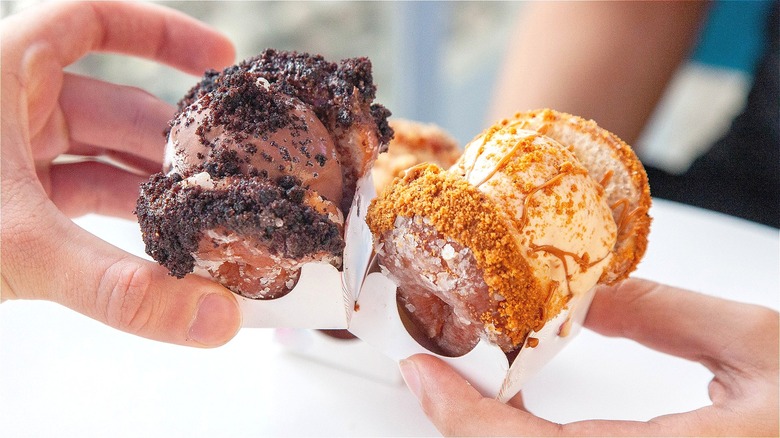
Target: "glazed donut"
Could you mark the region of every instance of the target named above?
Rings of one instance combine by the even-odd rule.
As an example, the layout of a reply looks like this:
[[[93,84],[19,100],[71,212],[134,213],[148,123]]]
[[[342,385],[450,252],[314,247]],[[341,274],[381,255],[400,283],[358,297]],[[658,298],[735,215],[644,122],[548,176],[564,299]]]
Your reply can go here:
[[[394,132],[394,136],[390,143],[388,151],[377,158],[372,170],[374,184],[378,192],[391,183],[394,178],[399,176],[407,169],[415,165],[425,162],[433,163],[443,168],[448,168],[456,162],[461,153],[460,147],[455,139],[437,125],[424,123],[403,119],[394,119],[389,122]]]
[[[483,132],[468,144],[458,162],[446,171],[434,165],[422,164],[408,170],[371,203],[366,220],[372,232],[380,266],[397,285],[397,300],[409,317],[445,355],[460,356],[471,350],[481,338],[498,346],[508,354],[523,347],[531,331],[538,331],[565,308],[571,298],[586,292],[596,284],[613,282],[628,275],[642,257],[649,228],[648,208],[651,204],[644,170],[632,151],[619,140],[616,153],[613,135],[591,123],[567,114],[545,110],[515,115],[513,120],[504,120]],[[557,140],[549,135],[553,123],[571,135]],[[585,151],[596,156],[582,161],[577,152]],[[536,119],[549,120],[534,126]],[[629,168],[631,178],[623,178]]]
[[[321,56],[270,50],[220,72],[210,71],[179,103],[179,109],[169,126],[163,169],[142,186],[136,209],[147,253],[178,278],[193,272],[212,277],[233,291],[248,298],[273,299],[288,293],[295,285],[302,266],[310,262],[325,262],[340,268],[342,262],[344,218],[354,195],[357,180],[369,171],[379,152],[386,149],[392,134],[386,119],[390,112],[372,102],[375,94],[370,62],[364,58],[345,60],[339,65],[327,62]]]

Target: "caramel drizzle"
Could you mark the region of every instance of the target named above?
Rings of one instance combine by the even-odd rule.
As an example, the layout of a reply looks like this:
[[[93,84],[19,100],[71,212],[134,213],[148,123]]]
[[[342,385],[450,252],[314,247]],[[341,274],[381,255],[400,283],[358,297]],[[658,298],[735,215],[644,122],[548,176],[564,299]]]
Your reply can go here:
[[[478,151],[471,164],[471,168],[466,171],[465,176],[466,180],[470,179],[471,174],[475,168],[477,163],[477,159],[484,153],[487,142],[501,129],[506,126],[522,129],[525,129],[528,123],[525,121],[520,122],[516,121],[510,125],[502,125],[501,127],[495,126],[490,129],[483,137],[482,143],[480,145]],[[523,142],[521,141],[514,145],[511,152],[510,152],[504,157],[502,159],[494,170],[490,174],[477,184],[474,187],[478,187],[489,179],[503,167],[508,163],[510,157],[519,149],[519,144]]]
[[[567,289],[569,298],[573,295],[570,282],[572,276],[570,272],[566,256],[570,256],[580,267],[582,272],[604,261],[612,253],[609,252],[599,259],[590,262],[589,258],[549,245],[537,245],[530,242],[530,247],[533,252],[543,251],[548,253],[559,259],[563,265]],[[523,214],[519,228],[522,230],[527,224],[531,197],[540,190],[550,186],[559,181],[564,177],[575,172],[561,172],[543,184],[534,188],[525,198],[523,204]],[[546,306],[542,308],[540,326],[533,329],[538,332],[546,322],[547,318],[547,308],[553,296],[553,288],[551,288],[545,300]]]
[[[492,137],[495,132],[495,129],[484,136],[481,144],[480,145],[476,155],[472,161],[470,169],[467,170],[465,174],[465,179],[468,180],[471,174],[475,168],[477,163],[478,158],[484,153],[485,147],[487,143]]]
[[[613,170],[609,169],[604,175],[599,183],[602,187],[606,188],[607,185],[611,180],[614,174]]]
[[[491,172],[486,175],[483,179],[474,185],[477,188],[486,182],[502,169],[507,166],[512,157],[520,148],[523,145],[525,138],[515,143],[515,144],[507,154],[505,154]]]
[[[533,252],[543,251],[548,253],[561,260],[564,270],[566,285],[569,297],[573,296],[570,283],[571,276],[566,258],[567,255],[573,258],[576,263],[584,270],[596,265],[604,260],[609,256],[610,252],[601,258],[590,263],[586,258],[550,245],[537,245],[530,242],[530,247]],[[538,192],[560,181],[562,178],[575,172],[572,171],[568,172],[562,172],[558,174],[544,183],[536,187],[527,194],[523,202],[523,214],[520,219],[520,223],[518,229],[521,230],[527,225],[531,198]],[[532,329],[538,332],[547,323],[547,309],[553,297],[554,288],[550,288],[545,299],[545,305],[541,309],[539,324]]]
[[[531,198],[538,192],[560,181],[563,177],[574,173],[572,172],[562,172],[540,185],[534,188],[528,193],[523,201],[523,213],[520,219],[518,230],[524,229],[527,224],[528,220],[528,212],[530,205]]]
[[[563,266],[569,299],[572,295],[570,282],[572,275],[569,271],[567,256],[571,257],[580,267],[582,272],[602,262],[609,256],[611,252],[598,259],[591,262],[586,254],[582,256],[550,245],[538,245],[530,243],[531,251],[536,252],[543,251],[559,259]],[[540,191],[557,183],[564,177],[575,172],[561,172],[542,184],[533,188],[526,196],[523,201],[523,213],[520,219],[518,230],[524,229],[528,222],[528,213],[532,197]],[[502,169],[507,166],[512,157],[530,136],[515,143],[509,152],[504,155],[491,172],[474,185],[477,188],[486,182]],[[619,219],[618,236],[641,210],[637,208],[627,214],[628,200],[624,199],[611,206],[612,211],[620,204],[624,205]],[[486,144],[498,130],[494,129],[484,136],[477,153],[472,162],[471,167],[465,172],[465,177],[468,181],[476,166],[478,158],[484,153]],[[547,305],[541,308],[541,318],[534,330],[538,332],[547,322]],[[613,170],[608,170],[599,183],[603,188],[610,182],[614,174]],[[549,305],[553,297],[554,288],[550,288],[544,302]],[[510,126],[524,129],[528,121],[514,123]],[[526,346],[535,347],[534,339],[538,343],[535,338],[528,338]]]
[[[567,288],[570,296],[572,295],[570,283],[571,276],[566,258],[566,255],[570,257],[579,265],[581,270],[585,271],[605,260],[609,256],[609,252],[601,258],[590,262],[589,257],[583,256],[549,245],[537,245],[531,242],[530,246],[532,251],[535,252],[543,251],[548,253],[559,259],[562,263],[564,270]],[[552,297],[551,293],[547,299],[548,304]]]
[[[646,213],[646,209],[640,206],[634,208],[629,210],[631,203],[628,198],[623,198],[609,206],[615,217],[617,228],[618,241],[629,229],[629,227],[635,220],[639,216]],[[610,183],[614,175],[614,170],[608,170],[603,176],[599,183],[604,189]],[[620,214],[616,215],[613,213],[620,207]]]
[[[614,211],[619,207],[621,207],[619,216],[615,219],[618,227],[617,233],[618,240],[628,231],[628,227],[635,221],[638,216],[646,213],[645,209],[641,205],[629,210],[630,202],[627,198],[623,198],[611,205],[610,208]]]

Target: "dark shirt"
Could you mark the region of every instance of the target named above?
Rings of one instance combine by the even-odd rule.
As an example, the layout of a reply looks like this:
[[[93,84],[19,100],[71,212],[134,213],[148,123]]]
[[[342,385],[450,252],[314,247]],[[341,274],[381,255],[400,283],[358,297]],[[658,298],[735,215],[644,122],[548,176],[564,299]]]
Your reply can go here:
[[[728,132],[705,154],[696,160],[684,175],[671,175],[657,169],[647,168],[653,196],[685,203],[721,212],[780,228],[780,96],[778,92],[780,77],[780,66],[778,38],[778,6],[780,2],[775,1],[772,6],[767,22],[767,43],[754,77],[754,81],[743,112],[734,119]]]

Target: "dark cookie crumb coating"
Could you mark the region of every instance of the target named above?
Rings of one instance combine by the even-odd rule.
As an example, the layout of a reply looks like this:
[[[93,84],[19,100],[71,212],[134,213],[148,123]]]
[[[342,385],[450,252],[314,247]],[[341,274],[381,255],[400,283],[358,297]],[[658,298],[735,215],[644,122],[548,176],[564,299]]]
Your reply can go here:
[[[142,186],[136,210],[148,254],[179,278],[203,263],[204,244],[211,232],[229,232],[253,247],[271,255],[298,261],[330,254],[338,256],[327,260],[338,260],[344,248],[341,223],[337,223],[317,205],[309,204],[311,195],[321,195],[328,205],[348,211],[358,178],[367,172],[379,151],[385,150],[393,134],[387,122],[390,111],[373,102],[376,92],[368,58],[347,59],[338,64],[327,62],[321,56],[269,50],[220,72],[210,70],[181,100],[167,132],[173,153],[167,175],[157,174]],[[207,172],[212,182],[201,184],[202,178],[184,179]]]
[[[371,103],[376,96],[376,87],[373,82],[371,62],[365,57],[345,59],[339,64],[326,61],[322,56],[303,53],[279,51],[267,48],[263,53],[243,61],[220,72],[212,70],[206,72],[200,82],[188,91],[178,104],[179,112],[183,111],[199,98],[221,87],[224,79],[245,72],[257,75],[278,86],[281,91],[312,106],[319,119],[327,126],[348,129],[354,121],[352,116],[354,108],[361,105],[369,105],[371,114],[377,126],[381,147],[380,152],[386,151],[387,145],[392,138],[393,132],[387,121],[391,113],[384,106]]]
[[[193,271],[195,261],[192,254],[196,252],[200,240],[206,230],[222,227],[248,237],[254,237],[266,247],[270,253],[290,258],[296,258],[322,251],[340,255],[345,243],[338,227],[325,216],[304,203],[304,190],[293,177],[282,177],[276,183],[263,178],[237,178],[225,187],[206,190],[196,185],[181,185],[182,177],[176,174],[168,176],[158,172],[142,185],[135,213],[138,217],[147,253],[170,271],[172,275],[180,278]]]
[[[196,156],[200,164],[193,166],[194,160],[190,160],[186,169],[176,169],[185,177],[205,170],[215,177],[245,172],[252,176],[267,176],[268,171],[252,165],[258,153],[267,164],[275,160],[264,150],[258,148],[257,139],[261,140],[278,151],[279,162],[273,165],[286,169],[303,161],[302,165],[315,169],[324,167],[326,159],[312,159],[311,149],[316,149],[309,134],[309,127],[291,98],[280,92],[277,85],[258,83],[258,77],[245,71],[238,71],[221,76],[218,83],[211,83],[209,92],[185,108],[170,124],[171,129],[188,127],[197,122],[198,127],[193,127],[197,140],[203,147]],[[290,133],[285,145],[273,140],[273,133],[284,129]],[[225,132],[216,136],[215,132]],[[219,174],[214,173],[219,168]]]
[[[305,130],[305,123],[291,114],[293,106],[289,101],[278,99],[272,87],[265,88],[257,84],[256,77],[246,72],[240,72],[228,75],[221,80],[218,87],[204,97],[207,107],[211,109],[211,117],[206,118],[201,128],[206,132],[218,126],[224,127],[227,132],[231,133],[237,143],[250,137],[262,137],[268,133],[274,132],[284,127],[292,125]]]

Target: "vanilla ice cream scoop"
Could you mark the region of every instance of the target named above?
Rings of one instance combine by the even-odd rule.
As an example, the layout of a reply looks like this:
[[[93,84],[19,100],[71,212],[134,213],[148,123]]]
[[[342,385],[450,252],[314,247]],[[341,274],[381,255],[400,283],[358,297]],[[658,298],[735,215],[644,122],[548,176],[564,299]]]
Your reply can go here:
[[[457,163],[450,171],[455,172],[502,207],[516,235],[517,244],[523,248],[525,259],[539,280],[551,288],[550,300],[556,302],[553,311],[559,310],[569,296],[586,292],[595,284],[611,261],[611,251],[616,242],[617,228],[603,194],[604,190],[589,174],[573,153],[556,141],[537,132],[500,125],[485,132],[470,143]]]
[[[572,148],[536,130],[523,129],[522,123],[503,121],[485,131],[469,143],[457,163],[447,171],[432,165],[420,165],[409,170],[372,203],[366,220],[373,234],[380,264],[386,273],[398,286],[397,299],[416,326],[434,346],[433,351],[450,356],[464,355],[482,338],[510,353],[525,345],[533,346],[528,337],[565,309],[571,299],[592,289],[614,264],[620,229],[601,179],[594,179]]]

